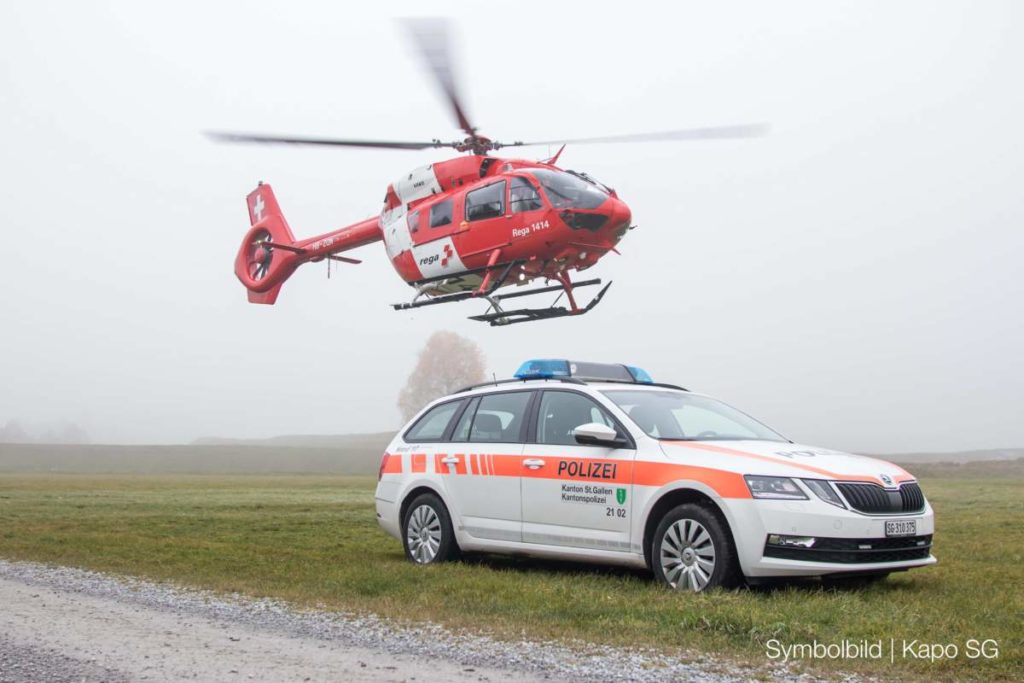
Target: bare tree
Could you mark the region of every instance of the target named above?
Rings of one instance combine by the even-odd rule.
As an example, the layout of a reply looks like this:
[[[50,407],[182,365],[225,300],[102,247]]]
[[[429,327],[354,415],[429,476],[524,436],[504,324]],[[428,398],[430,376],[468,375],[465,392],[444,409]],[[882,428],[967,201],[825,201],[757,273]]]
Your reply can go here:
[[[399,395],[398,404],[404,420],[408,420],[430,401],[467,385],[483,382],[485,378],[485,360],[481,349],[476,343],[451,331],[438,331],[429,337],[419,355],[417,364]]]

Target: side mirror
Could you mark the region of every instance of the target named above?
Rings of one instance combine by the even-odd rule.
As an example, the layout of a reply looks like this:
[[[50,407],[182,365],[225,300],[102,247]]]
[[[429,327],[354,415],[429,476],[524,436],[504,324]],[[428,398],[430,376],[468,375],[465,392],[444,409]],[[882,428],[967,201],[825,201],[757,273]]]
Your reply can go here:
[[[603,446],[615,448],[626,445],[626,441],[619,436],[615,429],[600,423],[588,423],[576,427],[573,431],[576,442],[582,445],[586,445]]]

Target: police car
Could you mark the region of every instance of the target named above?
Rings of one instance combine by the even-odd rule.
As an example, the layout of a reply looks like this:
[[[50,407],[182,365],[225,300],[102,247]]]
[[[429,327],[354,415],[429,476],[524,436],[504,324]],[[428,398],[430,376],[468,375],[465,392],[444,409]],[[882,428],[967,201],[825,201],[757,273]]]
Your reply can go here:
[[[696,591],[777,577],[818,576],[832,580],[874,581],[894,572],[932,564],[933,512],[914,477],[898,466],[881,460],[793,443],[747,415],[711,397],[653,381],[645,371],[631,366],[535,359],[524,363],[513,379],[471,387],[432,402],[395,437],[382,458],[375,497],[377,518],[384,530],[402,541],[409,560],[426,565],[456,558],[462,552],[501,553],[651,568],[658,580],[674,588]]]

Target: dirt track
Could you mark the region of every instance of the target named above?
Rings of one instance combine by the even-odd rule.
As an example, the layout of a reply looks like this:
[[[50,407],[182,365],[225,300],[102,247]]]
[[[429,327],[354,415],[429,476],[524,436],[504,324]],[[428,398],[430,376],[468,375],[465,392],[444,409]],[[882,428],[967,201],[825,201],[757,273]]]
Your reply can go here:
[[[673,656],[653,651],[574,643],[497,640],[482,634],[454,632],[434,623],[400,625],[380,617],[311,609],[302,611],[280,601],[219,594],[173,585],[66,567],[0,560],[0,683],[110,681],[365,681],[554,681],[698,681],[709,683],[757,679],[807,683],[815,678],[797,675],[785,666],[746,668],[703,654]]]
[[[118,681],[122,680],[283,681],[335,680],[358,681],[434,681],[533,680],[526,675],[462,665],[455,661],[418,659],[327,640],[277,633],[257,626],[213,618],[188,611],[171,611],[28,584],[7,577],[0,581],[0,681]]]

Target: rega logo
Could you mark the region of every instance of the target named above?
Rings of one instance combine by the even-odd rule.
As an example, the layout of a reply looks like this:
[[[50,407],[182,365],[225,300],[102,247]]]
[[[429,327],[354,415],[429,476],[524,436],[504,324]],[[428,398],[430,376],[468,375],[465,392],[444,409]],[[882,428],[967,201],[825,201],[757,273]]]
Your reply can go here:
[[[420,258],[419,265],[424,266],[428,266],[436,262],[440,259],[440,255],[435,254],[421,259]]]

